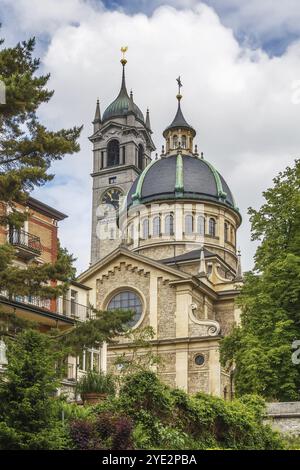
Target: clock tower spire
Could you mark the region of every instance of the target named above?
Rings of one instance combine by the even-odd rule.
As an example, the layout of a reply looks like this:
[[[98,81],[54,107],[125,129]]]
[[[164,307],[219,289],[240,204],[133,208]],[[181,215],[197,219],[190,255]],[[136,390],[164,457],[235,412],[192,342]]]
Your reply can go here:
[[[121,48],[122,58],[121,57],[122,70],[121,87],[117,98],[106,108],[101,118],[97,103],[95,118],[93,122],[94,126],[94,131],[90,139],[93,145],[93,170],[92,174],[93,182],[92,230],[91,251],[91,265],[107,255],[121,244],[121,235],[117,225],[118,210],[123,198],[135,180],[151,160],[151,152],[155,149],[148,123],[148,117],[145,122],[143,113],[133,100],[133,96],[129,96],[127,91],[125,70],[127,62],[125,55],[128,50],[127,46]]]

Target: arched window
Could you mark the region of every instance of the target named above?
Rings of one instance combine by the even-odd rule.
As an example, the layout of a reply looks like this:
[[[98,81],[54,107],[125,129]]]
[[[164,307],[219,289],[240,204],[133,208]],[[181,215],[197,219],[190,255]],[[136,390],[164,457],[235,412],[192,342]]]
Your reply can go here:
[[[224,238],[225,242],[228,242],[229,240],[229,229],[228,224],[226,221],[224,224]]]
[[[133,291],[129,290],[127,291],[122,291],[115,295],[110,301],[108,305],[107,310],[114,310],[118,309],[125,310],[130,310],[134,312],[134,316],[127,324],[128,327],[132,327],[136,325],[140,320],[142,316],[143,310],[142,299]]]
[[[178,146],[178,137],[179,136],[175,135],[173,137],[173,148],[177,148]]]
[[[149,236],[149,220],[147,217],[145,220],[144,218],[142,225],[143,235],[143,239],[147,239]]]
[[[138,167],[139,169],[143,169],[143,163],[144,153],[144,149],[142,144],[139,144],[138,149]]]
[[[159,237],[161,233],[161,221],[160,216],[157,216],[153,218],[153,236],[155,237]]]
[[[181,145],[183,149],[185,149],[187,144],[187,140],[185,135],[184,134],[181,138]]]
[[[186,215],[185,218],[185,234],[192,234],[193,232],[193,216],[191,215]]]
[[[108,143],[107,150],[107,166],[112,166],[119,165],[120,157],[120,148],[118,140],[114,139]]]
[[[216,223],[215,219],[211,218],[209,220],[209,235],[213,237],[217,236],[216,235]]]
[[[128,230],[128,236],[129,242],[132,242],[134,237],[134,227],[133,223],[129,225]]]
[[[234,245],[235,243],[235,231],[233,227],[231,225],[231,241]]]
[[[173,235],[174,233],[174,216],[171,214],[170,214],[165,217],[165,234],[168,235]]]
[[[197,233],[200,235],[205,235],[205,217],[201,215],[202,216],[198,216],[197,223]]]

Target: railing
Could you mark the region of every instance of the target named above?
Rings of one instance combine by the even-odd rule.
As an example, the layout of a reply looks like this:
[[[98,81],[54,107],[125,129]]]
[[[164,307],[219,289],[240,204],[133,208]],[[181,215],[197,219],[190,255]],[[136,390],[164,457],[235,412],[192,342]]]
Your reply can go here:
[[[37,254],[41,253],[42,249],[41,243],[39,237],[31,234],[21,229],[10,228],[9,233],[9,243],[15,246],[24,248],[29,249],[37,253]]]
[[[83,305],[71,300],[61,297],[56,300],[56,311],[60,314],[72,318],[82,321],[84,321],[90,318],[92,313],[92,309],[88,306]]]
[[[27,305],[31,305],[52,313],[55,313],[76,320],[81,321],[85,321],[89,319],[93,318],[93,313],[91,307],[80,304],[71,300],[60,297],[56,299],[45,299],[35,296],[23,296],[17,295],[9,296],[5,291],[0,292],[0,296],[4,297],[10,300],[19,302]]]

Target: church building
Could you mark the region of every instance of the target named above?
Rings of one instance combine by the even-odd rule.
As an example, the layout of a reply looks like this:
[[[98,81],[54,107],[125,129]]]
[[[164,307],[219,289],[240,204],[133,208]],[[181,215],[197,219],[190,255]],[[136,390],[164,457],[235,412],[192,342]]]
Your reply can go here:
[[[77,280],[89,288],[89,301],[98,309],[109,311],[118,308],[134,310],[135,315],[129,326],[134,329],[151,326],[156,334],[152,341],[152,349],[161,359],[156,370],[163,381],[173,387],[179,387],[190,393],[201,391],[218,396],[229,397],[232,391],[230,373],[222,369],[219,358],[220,341],[239,320],[239,310],[236,303],[242,281],[240,257],[236,245],[236,235],[241,222],[241,217],[230,189],[223,177],[195,146],[196,130],[186,121],[181,108],[181,81],[178,77],[177,111],[172,122],[163,132],[165,143],[160,156],[151,157],[154,147],[148,109],[145,116],[126,89],[125,72],[126,60],[123,54],[121,89],[116,99],[107,107],[102,116],[98,100],[93,124],[94,131],[90,139],[93,145],[93,204],[90,266]],[[107,368],[117,372],[115,361],[117,355],[130,353],[129,338],[121,337],[107,351]]]

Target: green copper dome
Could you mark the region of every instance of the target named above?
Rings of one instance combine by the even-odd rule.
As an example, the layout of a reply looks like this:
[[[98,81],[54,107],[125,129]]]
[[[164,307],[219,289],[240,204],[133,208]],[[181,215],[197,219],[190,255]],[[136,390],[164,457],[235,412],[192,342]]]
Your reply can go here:
[[[142,112],[139,108],[133,101],[132,96],[129,96],[126,88],[125,77],[125,68],[123,64],[122,81],[121,88],[119,94],[115,100],[108,106],[104,112],[102,122],[109,120],[116,117],[122,117],[126,116],[130,111],[135,115],[137,119],[144,123],[144,117]]]
[[[235,203],[231,190],[222,176],[211,164],[202,158],[197,157],[193,155],[186,155],[179,153],[157,160],[153,160],[144,170],[135,181],[129,191],[124,205],[124,209],[136,204],[145,204],[151,202],[157,202],[165,200],[186,200],[211,201],[229,207],[241,217],[238,209]]]

